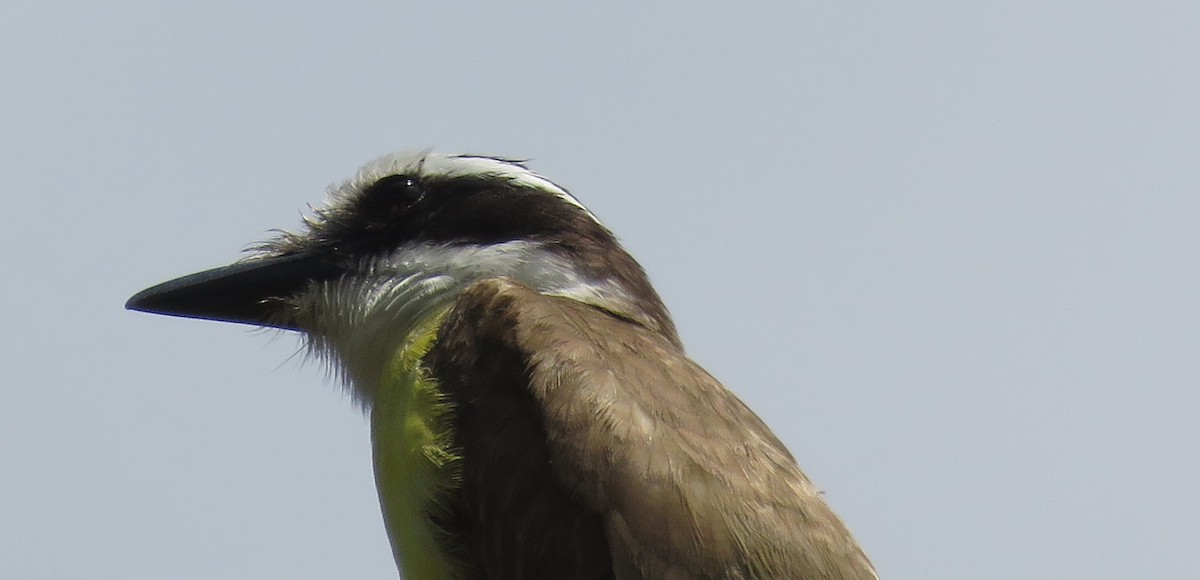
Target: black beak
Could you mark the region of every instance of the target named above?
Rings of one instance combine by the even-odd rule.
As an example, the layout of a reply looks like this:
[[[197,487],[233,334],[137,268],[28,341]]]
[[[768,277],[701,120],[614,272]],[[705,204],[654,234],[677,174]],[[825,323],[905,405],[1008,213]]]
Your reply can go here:
[[[174,316],[266,326],[298,331],[287,315],[284,299],[297,295],[314,283],[339,277],[344,269],[324,255],[316,253],[298,253],[276,257],[259,258],[185,276],[156,285],[135,294],[125,305],[127,309]]]

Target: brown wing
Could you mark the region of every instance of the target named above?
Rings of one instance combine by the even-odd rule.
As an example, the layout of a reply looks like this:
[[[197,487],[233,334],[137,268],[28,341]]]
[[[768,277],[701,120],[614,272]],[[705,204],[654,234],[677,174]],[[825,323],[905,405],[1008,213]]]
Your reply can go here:
[[[567,299],[543,296],[505,279],[477,283],[461,297],[449,317],[429,358],[431,371],[456,406],[456,440],[463,452],[461,497],[445,523],[461,559],[484,578],[726,578],[876,579],[865,555],[780,442],[747,407],[664,337],[593,307]]]

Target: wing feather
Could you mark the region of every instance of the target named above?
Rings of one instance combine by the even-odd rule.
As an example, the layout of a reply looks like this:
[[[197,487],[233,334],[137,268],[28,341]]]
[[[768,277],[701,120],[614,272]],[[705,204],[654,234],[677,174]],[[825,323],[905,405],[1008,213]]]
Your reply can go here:
[[[430,357],[434,374],[457,407],[457,440],[464,450],[464,512],[454,524],[464,530],[464,559],[483,558],[489,562],[519,560],[522,577],[877,579],[863,551],[777,438],[750,409],[663,336],[587,304],[539,294],[515,282],[497,278],[475,284],[458,300]],[[508,529],[523,535],[523,541],[495,544],[494,537]],[[487,531],[487,514],[508,518]],[[561,566],[556,577],[545,563],[547,558]],[[504,564],[496,572],[517,571]],[[470,546],[492,543],[486,551]]]

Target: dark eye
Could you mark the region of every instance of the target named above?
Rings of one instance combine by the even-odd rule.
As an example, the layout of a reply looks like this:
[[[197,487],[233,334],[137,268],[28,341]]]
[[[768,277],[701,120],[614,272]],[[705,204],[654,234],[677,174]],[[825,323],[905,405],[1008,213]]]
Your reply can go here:
[[[376,198],[381,204],[394,206],[407,206],[417,202],[424,196],[424,190],[420,181],[413,177],[402,175],[391,175],[381,179],[371,186],[368,193],[370,197]]]

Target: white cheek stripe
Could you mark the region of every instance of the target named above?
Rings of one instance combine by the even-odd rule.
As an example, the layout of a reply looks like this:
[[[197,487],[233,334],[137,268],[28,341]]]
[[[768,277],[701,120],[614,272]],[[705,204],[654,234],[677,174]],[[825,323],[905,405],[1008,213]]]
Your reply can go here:
[[[454,293],[479,280],[491,277],[507,277],[528,286],[541,294],[562,296],[601,306],[627,306],[630,301],[620,285],[610,280],[591,280],[580,273],[570,261],[546,249],[542,243],[519,240],[489,245],[417,244],[399,248],[388,257],[376,263],[371,274],[380,277],[385,286],[388,280],[419,279],[422,287],[430,294]]]

